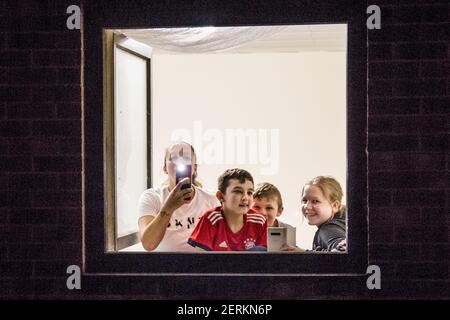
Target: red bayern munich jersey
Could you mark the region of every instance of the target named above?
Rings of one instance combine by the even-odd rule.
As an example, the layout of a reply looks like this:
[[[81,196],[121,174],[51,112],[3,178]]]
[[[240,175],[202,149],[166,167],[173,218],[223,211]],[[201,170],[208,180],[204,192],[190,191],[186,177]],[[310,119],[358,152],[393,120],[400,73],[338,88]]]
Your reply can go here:
[[[244,225],[242,229],[236,233],[232,232],[225,220],[222,208],[223,207],[219,206],[208,210],[203,214],[188,241],[190,245],[201,248],[208,251],[241,251],[250,250],[256,247],[267,247],[267,223],[264,215],[251,209],[244,215]]]

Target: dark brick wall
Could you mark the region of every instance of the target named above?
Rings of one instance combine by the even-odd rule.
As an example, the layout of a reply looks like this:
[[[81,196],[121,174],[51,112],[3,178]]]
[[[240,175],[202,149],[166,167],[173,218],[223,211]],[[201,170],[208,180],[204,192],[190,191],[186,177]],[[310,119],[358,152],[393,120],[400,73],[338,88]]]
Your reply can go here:
[[[382,290],[374,292],[365,289],[365,279],[360,277],[229,278],[212,277],[191,279],[186,277],[139,277],[83,276],[81,292],[66,290],[66,266],[73,264],[82,265],[81,246],[82,225],[81,216],[81,165],[80,32],[66,30],[66,7],[79,1],[36,0],[32,1],[0,1],[0,298],[193,298],[275,298],[279,299],[308,298],[450,298],[449,260],[450,254],[449,122],[450,58],[449,36],[450,25],[448,1],[404,0],[382,0],[367,4],[380,4],[382,11],[382,29],[369,31],[369,218],[369,259],[371,264],[378,264],[382,270]],[[166,1],[161,1],[162,9],[170,4]]]

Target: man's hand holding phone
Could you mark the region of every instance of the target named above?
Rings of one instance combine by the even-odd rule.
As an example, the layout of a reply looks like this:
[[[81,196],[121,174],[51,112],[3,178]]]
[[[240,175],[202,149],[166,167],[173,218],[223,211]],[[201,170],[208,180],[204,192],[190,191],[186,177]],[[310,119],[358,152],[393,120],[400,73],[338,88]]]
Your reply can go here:
[[[186,177],[179,181],[175,187],[170,193],[166,201],[163,206],[165,211],[172,213],[177,209],[183,205],[190,203],[194,196],[194,190],[190,183],[190,178]],[[187,187],[183,188],[184,185],[190,185]]]

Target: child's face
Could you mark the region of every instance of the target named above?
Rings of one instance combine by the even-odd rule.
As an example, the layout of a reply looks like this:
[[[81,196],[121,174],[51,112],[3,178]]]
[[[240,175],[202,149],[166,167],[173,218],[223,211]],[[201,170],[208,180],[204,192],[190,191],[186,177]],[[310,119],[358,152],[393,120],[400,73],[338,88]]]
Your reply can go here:
[[[328,201],[319,187],[312,185],[310,185],[305,187],[302,199],[302,212],[307,220],[309,225],[314,225],[319,226],[333,217],[338,210],[341,202],[337,201],[331,203]]]
[[[278,201],[277,197],[274,197],[270,199],[266,198],[255,198],[254,201],[252,208],[256,211],[265,215],[267,219],[269,228],[270,227],[272,227],[276,218],[281,214],[282,210],[283,209],[278,207]]]
[[[253,201],[253,195],[254,187],[252,181],[246,180],[243,184],[236,179],[230,179],[224,195],[219,190],[218,197],[222,204],[224,211],[235,214],[239,214],[242,215],[248,212],[249,208]]]

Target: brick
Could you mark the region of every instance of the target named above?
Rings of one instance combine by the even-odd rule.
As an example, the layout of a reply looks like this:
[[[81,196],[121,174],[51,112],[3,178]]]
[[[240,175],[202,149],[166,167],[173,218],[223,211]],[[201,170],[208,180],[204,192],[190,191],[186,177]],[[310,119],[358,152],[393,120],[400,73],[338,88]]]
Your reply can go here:
[[[7,85],[7,69],[5,68],[0,68],[0,85]],[[1,112],[0,115],[0,119],[1,119],[3,115]],[[4,108],[4,106],[1,107]],[[2,104],[4,104],[3,102]]]
[[[60,244],[31,244],[23,245],[19,244],[10,248],[9,253],[9,257],[11,261],[16,260],[25,260],[29,261],[40,260],[45,260],[51,262],[52,260],[56,260],[60,258]]]
[[[385,207],[383,208],[371,208],[369,214],[369,220],[370,226],[375,225],[373,226],[394,225],[394,226],[401,225],[416,225],[421,222],[421,212],[419,208],[409,207],[406,208],[402,207],[391,207],[389,208]]]
[[[393,135],[381,134],[377,135],[369,133],[369,152],[386,151],[410,151],[417,150],[418,146],[418,137],[411,135]]]
[[[78,165],[80,169],[80,172],[76,173],[64,174],[59,174],[59,189],[62,190],[80,190],[81,192],[81,159]]]
[[[33,263],[33,276],[38,277],[59,277],[67,274],[67,270],[68,266],[74,264],[67,260],[63,260],[61,261],[53,261],[45,262],[37,261]]]
[[[450,112],[450,98],[448,97],[434,97],[432,98],[423,98],[422,103],[422,113],[427,114],[449,114]]]
[[[425,239],[422,238],[422,232],[423,226],[419,225],[406,226],[402,225],[404,226],[396,226],[394,230],[395,236],[394,234],[395,242],[398,243],[423,243]]]
[[[394,191],[393,196],[393,203],[400,206],[427,206],[432,207],[441,204],[445,203],[445,192],[440,190],[411,190],[407,192],[403,190],[397,190],[399,191]]]
[[[9,145],[8,140],[5,138],[0,138],[0,154],[3,155],[8,155],[8,151]]]
[[[9,10],[9,13],[14,12],[14,15],[20,17],[38,16],[47,14],[49,13],[50,1],[29,0],[24,2],[7,2],[6,7],[7,13]]]
[[[52,102],[77,103],[81,103],[81,91],[80,86],[60,85],[53,86],[41,86],[32,88],[32,101],[36,103],[47,103]]]
[[[377,96],[381,96],[383,97],[392,95],[392,82],[388,80],[369,80],[369,87],[368,92],[369,90],[369,95],[373,97]]]
[[[61,259],[63,259],[71,262],[71,264],[81,265],[82,263],[82,251],[79,243],[64,243],[64,244],[61,249]]]
[[[402,43],[400,44],[394,44],[392,50],[394,60],[395,59],[406,59],[410,60],[427,59],[447,59],[447,48],[445,44],[441,43],[426,43],[428,44],[420,43]]]
[[[355,294],[362,297],[368,292],[367,287],[364,281],[360,281],[359,279],[355,278],[350,279],[350,278],[345,279],[344,277],[340,278],[333,278],[333,285],[330,285],[329,279],[323,278],[319,278],[314,282],[313,287],[313,295],[324,298],[337,297],[343,298],[350,295]]]
[[[28,68],[10,68],[8,71],[8,79],[9,83],[25,85],[37,85],[56,84],[56,70],[52,68],[36,68],[32,69]]]
[[[450,177],[449,177],[448,173],[421,172],[407,172],[409,173],[401,172],[392,175],[392,181],[391,187],[396,188],[408,189],[411,188],[445,188],[447,185]]]
[[[377,207],[390,206],[392,201],[391,193],[390,191],[378,190],[371,190],[371,192],[369,192],[369,207],[373,207],[371,206]]]
[[[58,103],[56,108],[57,112],[57,117],[61,119],[76,119],[81,120],[81,107],[79,104],[73,103]]]
[[[421,256],[420,261],[427,262],[427,261],[440,262],[445,262],[450,255],[450,244],[422,244],[421,247]]]
[[[0,191],[0,208],[3,207],[15,208],[16,207],[22,207],[31,206],[31,196],[29,192],[19,192],[13,193],[9,191],[5,192],[4,191]]]
[[[436,133],[444,133],[450,131],[449,122],[450,118],[446,117],[442,117],[441,115],[435,116],[424,116],[417,115],[413,116],[400,116],[393,118],[393,133],[411,133],[415,131],[419,133],[425,134]]]
[[[74,191],[54,192],[56,191],[50,192],[42,191],[38,190],[32,194],[32,206],[35,207],[81,207],[81,195],[79,191]]]
[[[68,226],[74,226],[81,225],[82,221],[82,215],[81,208],[75,208],[73,209],[68,209],[62,210],[64,211],[59,214],[59,222],[61,225]]]
[[[30,102],[32,98],[32,92],[30,88],[24,87],[0,87],[0,99],[4,101],[5,102]]]
[[[8,174],[0,173],[0,190],[5,191],[10,189],[10,174]],[[1,222],[1,217],[0,220]],[[1,215],[1,211],[0,213]]]
[[[48,172],[81,172],[81,159],[78,157],[72,157],[74,156],[66,157],[60,156],[50,157],[44,156],[46,157],[35,157],[33,160],[33,164],[35,171]]]
[[[423,225],[428,225],[432,226],[436,225],[440,226],[442,225],[446,225],[448,220],[450,216],[450,209],[442,204],[442,208],[421,208],[421,221]]]
[[[30,146],[27,150],[28,154],[38,156],[49,156],[70,155],[77,156],[81,155],[81,137],[37,137],[31,141],[26,141],[20,142],[26,144],[27,147],[30,142]],[[16,152],[21,152],[20,149]]]
[[[0,243],[11,243],[15,244],[20,243],[27,243],[31,242],[31,228],[28,226],[10,225],[6,227],[0,226]]]
[[[422,228],[422,235],[423,239],[422,242],[425,243],[448,243],[448,227],[445,225],[429,225],[431,226],[426,226]]]
[[[400,279],[443,279],[447,278],[448,274],[448,265],[443,263],[401,263],[397,265],[397,277]]]
[[[431,23],[448,22],[448,5],[421,5],[419,6],[404,6],[394,7],[393,14],[393,21],[397,23]]]
[[[420,261],[420,244],[370,244],[369,249],[370,255],[372,259],[376,259],[378,261]]]
[[[67,16],[60,15],[58,16],[35,16],[17,17],[13,17],[8,23],[10,27],[9,31],[16,33],[30,33],[36,31],[45,31],[43,32],[52,31],[61,31],[66,24]]]
[[[393,92],[392,90],[394,96],[407,96],[411,97],[416,96],[428,96],[445,95],[446,89],[446,84],[444,81],[437,79],[430,79],[428,80],[397,80],[392,82]]]
[[[420,98],[371,98],[369,102],[369,113],[375,115],[397,115],[406,114],[410,115],[415,114],[420,112],[420,108],[421,102]],[[370,122],[371,118],[370,116],[369,120]]]
[[[446,41],[450,40],[450,31],[449,33],[450,24],[448,23],[444,23],[440,24],[429,24],[421,25],[420,28],[420,40],[423,41]]]
[[[79,67],[75,68],[58,68],[57,73],[58,84],[80,84],[81,80],[80,69]]]
[[[392,153],[382,152],[371,152],[370,154],[369,152],[368,162],[369,164],[368,169],[369,175],[372,175],[377,172],[381,171],[385,171],[389,169],[392,162]]]
[[[377,226],[369,226],[369,242],[372,244],[389,243],[393,242],[394,238],[394,227],[391,225],[384,225],[379,227]]]
[[[392,124],[393,119],[389,117],[379,116],[374,116],[369,119],[369,131],[373,133],[388,133],[392,132],[393,122]]]
[[[58,185],[58,176],[54,174],[32,174],[28,173],[26,174],[15,174],[11,175],[11,187],[16,190],[28,190],[32,191],[37,190],[56,189]]]
[[[21,157],[10,156],[6,157],[0,157],[0,167],[2,171],[7,172],[28,172],[32,170],[31,160],[30,157]]]
[[[424,62],[420,63],[420,73],[421,77],[438,77],[443,78],[447,77],[450,73],[450,62],[448,61],[430,61],[428,62]]]
[[[30,133],[30,126],[28,121],[2,121],[0,124],[0,136],[5,137],[25,137],[29,135]]]
[[[17,224],[21,225],[28,224],[36,225],[45,224],[47,225],[52,224],[57,224],[60,219],[60,215],[63,210],[59,209],[52,209],[48,208],[42,209],[35,208],[29,209],[18,208],[11,211],[10,216],[10,224]]]
[[[389,62],[379,62],[369,63],[369,79],[373,78],[380,79],[390,79],[413,78],[417,78],[419,74],[419,66],[414,62],[398,62],[400,61],[393,62]]]
[[[79,136],[81,133],[81,125],[79,122],[66,120],[67,121],[61,120],[54,121],[51,120],[47,121],[33,121],[32,128],[32,132],[33,136],[54,137],[63,136],[67,137],[72,136]]]
[[[35,32],[31,33],[11,33],[9,40],[9,47],[12,49],[51,49],[55,48],[55,35],[52,33],[40,33]]]
[[[55,34],[55,47],[58,49],[69,49],[80,48],[81,46],[81,33],[79,32],[67,31],[69,32]]]
[[[396,153],[392,155],[391,170],[396,171],[400,170],[417,171],[441,171],[445,169],[445,155],[441,154],[432,154],[413,152],[415,153]]]
[[[47,119],[55,117],[55,108],[54,104],[12,104],[7,107],[7,115],[8,119]]]
[[[392,58],[392,45],[383,43],[384,44],[376,44],[370,43],[368,51],[369,61],[384,60],[388,60]]]
[[[373,43],[386,42],[413,42],[420,41],[421,37],[421,30],[420,26],[416,25],[390,25],[385,22],[382,15],[382,30],[372,30],[368,33],[369,39],[369,45]]]
[[[70,86],[68,85],[63,85],[55,88],[56,89],[55,94],[55,101],[58,102],[64,102],[81,103],[81,90],[79,85],[75,86],[75,85]]]
[[[32,140],[32,144],[30,147],[29,152],[31,155],[38,156],[44,156],[48,155],[57,156],[63,153],[61,146],[61,140],[64,138],[56,137],[38,137]]]
[[[40,242],[50,243],[57,242],[73,242],[81,240],[81,226],[66,226],[44,225],[41,226],[34,226],[32,234],[33,241]]]
[[[32,264],[29,262],[23,262],[25,261],[17,262],[5,262],[1,261],[0,264],[0,274],[5,277],[12,277],[16,276],[23,277],[30,277],[32,273]]]
[[[433,151],[444,152],[442,153],[448,152],[449,148],[449,144],[450,134],[436,134],[432,135],[422,135],[420,141],[421,141],[421,145],[420,149],[424,151]]]
[[[369,172],[369,184],[371,189],[388,189],[392,187],[392,181],[393,177],[392,173],[388,172]]]
[[[81,59],[81,51],[71,50],[41,50],[37,51],[32,51],[32,62],[33,66],[65,66],[70,67],[68,66],[79,68]]]
[[[65,155],[81,155],[81,139],[79,136],[75,138],[67,138],[61,139],[59,143],[60,147],[61,153]]]
[[[5,244],[0,244],[0,261],[8,261],[8,246],[4,245]],[[3,288],[0,284],[0,287],[2,287],[2,290]]]
[[[55,86],[33,86],[32,89],[32,97],[31,95],[32,104],[55,103]]]
[[[9,223],[9,218],[11,209],[6,207],[0,207],[0,225],[5,225]]]
[[[23,51],[3,51],[0,55],[0,67],[9,67],[7,68],[16,67],[20,67],[29,66],[31,62],[31,52]]]

